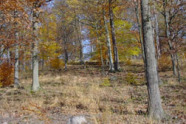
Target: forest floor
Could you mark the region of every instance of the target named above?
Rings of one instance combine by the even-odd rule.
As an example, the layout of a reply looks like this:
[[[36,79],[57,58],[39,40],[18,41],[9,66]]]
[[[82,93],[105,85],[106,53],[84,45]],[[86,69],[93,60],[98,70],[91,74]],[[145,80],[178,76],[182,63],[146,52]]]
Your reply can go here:
[[[158,122],[148,118],[146,114],[147,102],[147,88],[145,84],[144,77],[143,65],[139,64],[133,64],[135,65],[122,66],[122,71],[117,73],[112,73],[102,72],[101,69],[95,66],[88,66],[85,68],[82,66],[69,66],[69,71],[46,71],[40,72],[40,81],[41,89],[36,93],[30,92],[31,82],[31,77],[30,73],[22,74],[21,87],[18,89],[12,87],[2,88],[0,90],[0,124],[26,124],[24,123],[33,124],[65,124],[69,117],[73,115],[84,115],[94,124],[158,124],[162,123],[171,124],[182,124],[186,123],[186,77],[186,71],[182,70],[182,83],[178,83],[175,78],[173,78],[171,70],[159,73],[163,83],[160,87],[162,97],[163,107],[167,114],[171,115],[171,119]]]

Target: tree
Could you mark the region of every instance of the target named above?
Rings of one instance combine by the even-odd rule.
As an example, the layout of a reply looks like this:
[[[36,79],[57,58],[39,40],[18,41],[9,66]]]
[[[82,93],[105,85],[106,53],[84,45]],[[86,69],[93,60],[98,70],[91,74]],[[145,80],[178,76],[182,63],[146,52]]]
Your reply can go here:
[[[115,71],[113,62],[112,53],[111,44],[109,31],[107,23],[107,19],[105,14],[105,10],[103,8],[103,12],[104,24],[106,34],[106,38],[108,50],[109,62],[109,70],[110,72],[114,72]]]
[[[160,91],[159,90],[158,78],[157,63],[155,55],[155,47],[153,39],[153,33],[151,21],[150,17],[151,15],[150,11],[149,0],[143,0],[141,1],[142,17],[143,36],[144,42],[145,57],[146,75],[147,82],[148,96],[148,115],[153,118],[160,120],[164,117],[164,112],[161,103]]]
[[[116,36],[114,22],[114,16],[112,2],[114,1],[110,0],[109,1],[109,11],[110,21],[111,33],[113,46],[114,60],[114,65],[115,71],[119,71],[120,70],[119,63],[119,58],[117,46],[116,40]]]
[[[33,91],[37,91],[40,87],[39,80],[39,65],[38,50],[39,41],[38,40],[38,35],[39,21],[38,23],[39,19],[39,12],[38,10],[40,6],[39,1],[35,1],[34,3],[33,1],[33,19],[32,23],[33,29],[34,42],[32,44],[32,74],[33,72],[32,77],[33,75],[32,80],[32,89]]]
[[[15,86],[19,86],[19,35],[17,29],[18,31],[17,23],[19,22],[15,22],[15,57],[14,72],[14,84]],[[18,14],[17,10],[14,10],[14,19],[16,19],[18,15]]]

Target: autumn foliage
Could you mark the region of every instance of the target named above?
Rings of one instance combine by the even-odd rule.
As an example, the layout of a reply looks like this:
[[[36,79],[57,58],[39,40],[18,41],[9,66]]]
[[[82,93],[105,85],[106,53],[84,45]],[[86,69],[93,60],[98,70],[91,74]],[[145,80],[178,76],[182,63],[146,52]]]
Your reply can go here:
[[[4,62],[4,63],[0,65],[0,87],[5,87],[10,85],[13,84],[13,79],[14,75],[13,77],[14,71],[13,66],[6,62]]]

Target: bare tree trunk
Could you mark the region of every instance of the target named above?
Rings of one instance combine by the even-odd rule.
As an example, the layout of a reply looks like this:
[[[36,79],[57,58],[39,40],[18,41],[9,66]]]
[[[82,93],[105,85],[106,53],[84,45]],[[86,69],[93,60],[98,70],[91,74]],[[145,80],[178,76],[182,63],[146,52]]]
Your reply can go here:
[[[15,57],[14,70],[14,84],[16,87],[19,86],[19,46],[17,42],[15,45]],[[16,41],[18,39],[18,35],[16,32]]]
[[[157,63],[155,55],[155,46],[153,40],[153,31],[150,16],[151,15],[150,13],[149,0],[142,0],[141,4],[142,14],[142,23],[143,31],[144,47],[145,53],[146,77],[147,81],[148,97],[148,115],[153,118],[160,120],[164,117],[164,112],[161,103],[160,91],[159,90],[158,78]]]
[[[35,9],[38,8],[38,1],[35,1],[33,7],[34,5],[33,14],[33,32],[34,42],[32,44],[32,74],[33,72],[32,76],[33,74],[32,81],[32,91],[36,91],[39,90],[40,86],[39,81],[39,64],[38,49],[39,42],[38,39],[38,33],[39,21],[38,23],[39,17],[39,12]]]
[[[181,78],[180,71],[180,67],[178,55],[176,54],[177,65],[178,75],[178,80],[180,84],[181,82]]]
[[[170,38],[170,34],[169,19],[169,14],[166,10],[167,1],[165,0],[163,0],[164,12],[165,19],[166,31],[166,36],[168,40],[168,43],[170,51],[172,63],[173,75],[175,75],[176,77],[177,73],[176,62],[176,57],[173,51],[174,51],[174,48]]]
[[[0,65],[2,62],[4,49],[4,46],[2,44],[0,47]]]
[[[11,57],[9,48],[7,48],[7,59],[8,57],[7,61],[9,64],[10,66],[11,62]],[[16,45],[15,44],[15,46],[16,46]]]
[[[142,55],[144,63],[145,63],[145,56],[144,49],[143,38],[141,24],[140,20],[139,7],[139,1],[137,0],[136,3],[135,11],[136,13],[136,17],[138,25],[138,29],[140,38],[141,47]]]
[[[139,4],[139,1],[138,0],[136,1],[136,5],[135,9],[136,15],[138,26],[139,33],[141,46],[142,55],[144,64],[145,64],[145,55],[144,50],[145,52],[144,47],[143,36],[142,32],[142,28],[140,20]],[[158,74],[158,81],[160,85],[163,84],[163,83],[160,77],[159,76],[159,72]],[[145,65],[144,68],[146,68]],[[158,67],[157,68],[158,70]]]
[[[67,42],[65,38],[64,45],[64,49],[65,61],[65,70],[67,70],[68,57],[67,44]]]
[[[112,0],[109,0],[109,11],[110,21],[111,33],[113,46],[114,56],[114,65],[115,71],[120,71],[119,61],[119,57],[118,52],[117,45],[115,32],[114,19],[114,15],[112,5]]]
[[[103,9],[104,22],[106,34],[106,37],[108,50],[109,64],[109,70],[110,72],[114,72],[115,71],[113,63],[112,53],[111,44],[109,32],[108,28],[107,21],[105,14],[105,12]]]
[[[17,22],[13,22],[15,23],[15,56],[14,71],[14,86],[17,87],[19,86],[19,46],[18,41],[19,43],[18,39],[19,41],[19,37],[17,29]],[[14,14],[14,18],[15,20],[18,16],[18,13],[15,9]]]
[[[155,16],[155,28],[156,40],[157,54],[157,59],[159,59],[161,55],[160,45],[159,34],[159,29],[158,16],[155,8],[154,6]]]

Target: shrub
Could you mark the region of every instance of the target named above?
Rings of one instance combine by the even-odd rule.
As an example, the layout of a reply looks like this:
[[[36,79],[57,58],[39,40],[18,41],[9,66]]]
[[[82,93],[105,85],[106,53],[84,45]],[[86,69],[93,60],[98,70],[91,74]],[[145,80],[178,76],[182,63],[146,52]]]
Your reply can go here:
[[[172,66],[171,62],[171,58],[166,55],[162,55],[158,61],[159,65],[158,63],[159,68],[161,71],[165,71],[171,68]]]
[[[62,60],[57,57],[56,57],[52,59],[50,59],[49,64],[52,69],[61,69],[59,68],[64,67],[64,63],[63,60]]]
[[[108,78],[104,78],[103,82],[99,85],[102,87],[110,87],[111,85],[110,80]]]
[[[12,84],[13,84],[14,79],[14,75],[12,74],[14,74],[14,70],[13,66],[12,66],[8,63],[4,63],[0,65],[0,87],[3,87],[8,86]]]
[[[127,83],[135,85],[138,84],[137,79],[136,81],[137,78],[134,74],[130,73],[129,72],[126,76],[126,79]]]

